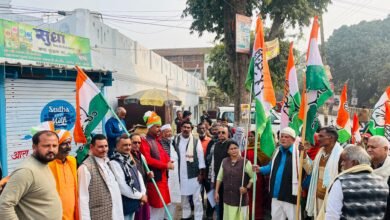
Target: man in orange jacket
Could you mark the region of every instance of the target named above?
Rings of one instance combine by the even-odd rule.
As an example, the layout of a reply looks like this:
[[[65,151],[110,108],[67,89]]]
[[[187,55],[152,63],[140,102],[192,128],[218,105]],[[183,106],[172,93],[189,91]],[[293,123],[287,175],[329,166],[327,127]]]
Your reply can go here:
[[[59,137],[59,148],[58,153],[55,160],[51,161],[48,165],[52,172],[56,182],[56,188],[62,202],[63,213],[62,220],[78,220],[79,218],[78,190],[77,183],[77,166],[76,159],[68,154],[71,150],[71,144],[72,138],[70,132],[66,130],[57,130],[56,132]]]

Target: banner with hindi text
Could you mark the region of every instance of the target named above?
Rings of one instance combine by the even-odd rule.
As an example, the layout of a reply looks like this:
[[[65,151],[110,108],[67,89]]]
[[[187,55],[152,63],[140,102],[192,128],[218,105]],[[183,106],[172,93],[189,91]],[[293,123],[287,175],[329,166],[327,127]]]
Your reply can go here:
[[[22,23],[0,19],[0,59],[2,62],[6,61],[11,63],[15,62],[25,64],[39,65],[61,67],[73,67],[76,65],[86,68],[91,68],[91,58],[90,43],[89,39],[42,28]]]

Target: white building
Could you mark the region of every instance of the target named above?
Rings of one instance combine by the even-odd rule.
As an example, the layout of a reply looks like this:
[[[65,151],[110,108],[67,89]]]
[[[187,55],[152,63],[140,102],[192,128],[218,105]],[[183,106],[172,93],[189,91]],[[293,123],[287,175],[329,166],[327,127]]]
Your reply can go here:
[[[182,102],[182,106],[176,106],[176,108],[188,109],[194,113],[192,118],[198,118],[199,110],[199,97],[206,96],[207,90],[204,82],[158,55],[122,34],[117,30],[108,26],[103,22],[100,14],[84,9],[78,9],[71,12],[66,12],[64,18],[55,23],[46,24],[41,20],[14,14],[5,14],[10,11],[3,5],[9,5],[10,0],[0,0],[1,9],[7,11],[2,13],[0,18],[27,23],[43,28],[83,37],[90,39],[92,68],[97,75],[97,87],[102,88],[111,106],[117,107],[117,96],[130,95],[139,91],[153,88],[165,90],[168,82],[169,91],[178,97]],[[0,68],[0,116],[7,119],[0,121],[0,160],[6,174],[10,172],[21,162],[23,158],[31,153],[31,141],[24,138],[28,134],[31,127],[39,124],[44,116],[43,108],[47,108],[50,103],[57,101],[68,103],[71,107],[75,105],[74,94],[75,86],[74,81],[66,79],[66,71],[55,67],[44,67],[14,63],[12,67],[7,67],[5,58],[4,68]],[[111,79],[111,75],[107,75],[106,71],[112,73],[112,86],[105,87]],[[102,131],[102,126],[98,126],[97,132]],[[42,75],[46,77],[41,79]]]
[[[101,14],[84,9],[77,9],[71,12],[66,12],[66,17],[59,22],[45,26],[48,28],[71,34],[89,38],[92,52],[92,61],[93,69],[102,69],[112,71],[114,80],[112,87],[107,87],[106,94],[113,107],[116,106],[117,97],[121,95],[129,95],[141,90],[156,88],[165,90],[168,77],[169,91],[173,93],[181,99],[183,109],[189,109],[195,112],[199,102],[199,96],[206,96],[207,90],[205,83],[198,78],[194,77],[191,73],[187,72],[148,49],[121,33],[117,30],[105,24],[102,20]]]

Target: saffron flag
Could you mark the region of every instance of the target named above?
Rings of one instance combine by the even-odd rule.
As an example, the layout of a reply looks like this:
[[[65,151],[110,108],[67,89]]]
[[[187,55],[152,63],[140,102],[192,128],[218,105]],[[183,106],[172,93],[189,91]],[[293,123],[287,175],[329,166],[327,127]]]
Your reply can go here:
[[[388,141],[389,140],[390,142],[390,102],[386,102],[385,107],[385,119],[384,130],[384,134]]]
[[[387,87],[386,90],[375,105],[373,111],[369,124],[369,132],[373,135],[377,135],[384,136],[385,132],[384,131],[385,120],[386,108],[386,103],[390,101],[390,87]]]
[[[307,109],[305,109],[307,115],[306,128],[306,139],[312,144],[314,144],[314,135],[319,125],[317,114],[318,110],[333,94],[325,70],[320,53],[318,45],[318,32],[319,26],[318,21],[318,17],[316,16],[313,23],[309,44],[307,55],[306,84],[306,89]]]
[[[248,90],[253,89],[256,115],[255,117],[257,134],[261,137],[260,142],[260,148],[267,156],[271,157],[275,148],[275,144],[270,119],[271,110],[276,104],[276,100],[266,56],[263,27],[262,21],[259,17],[257,20],[256,33],[253,49],[253,52],[246,80],[245,85]]]
[[[352,135],[352,144],[359,143],[361,142],[360,128],[358,116],[355,112],[353,118]]]
[[[105,115],[110,108],[103,95],[100,91],[96,86],[80,68],[76,66],[77,71],[76,86],[76,119],[74,131],[74,139],[76,143],[81,143],[85,144],[89,143],[90,138],[92,132],[102,120]],[[81,161],[85,158],[88,153],[89,149],[88,145],[86,145],[77,150],[77,162]]]
[[[293,44],[291,41],[287,65],[286,72],[283,103],[281,113],[281,124],[280,130],[286,127],[290,127],[295,130],[296,134],[300,134],[300,128],[302,124],[302,120],[300,120],[298,116],[300,107],[301,101],[298,85],[297,75],[295,67],[293,51]]]
[[[336,128],[338,129],[339,139],[338,137],[338,142],[343,143],[347,142],[351,137],[351,125],[350,118],[348,110],[347,89],[347,84],[345,84],[343,88],[342,93],[340,99],[340,104],[338,114],[337,113]]]

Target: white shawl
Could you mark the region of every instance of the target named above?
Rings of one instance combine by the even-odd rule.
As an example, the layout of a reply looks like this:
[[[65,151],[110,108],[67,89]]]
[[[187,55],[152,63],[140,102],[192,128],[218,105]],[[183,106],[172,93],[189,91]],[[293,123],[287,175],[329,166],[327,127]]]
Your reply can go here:
[[[382,166],[376,169],[374,169],[373,173],[382,177],[387,184],[388,179],[390,175],[390,158],[388,155],[384,162]]]
[[[309,216],[317,216],[316,201],[316,196],[318,176],[319,166],[320,161],[321,157],[326,154],[323,147],[322,147],[316,156],[314,161],[313,168],[311,174],[311,179],[307,199],[306,210]],[[343,149],[337,141],[333,149],[325,167],[323,181],[323,187],[328,188],[331,182],[338,174],[339,159]]]
[[[292,173],[292,195],[295,195],[296,197],[298,190],[298,170],[299,154],[297,146],[294,144],[293,143],[292,161],[293,166]],[[274,164],[275,159],[277,156],[279,152],[280,147],[275,150],[274,156],[272,159],[271,170],[270,174],[272,175],[272,172]],[[285,166],[290,166],[286,164]],[[270,180],[271,182],[271,179]]]

